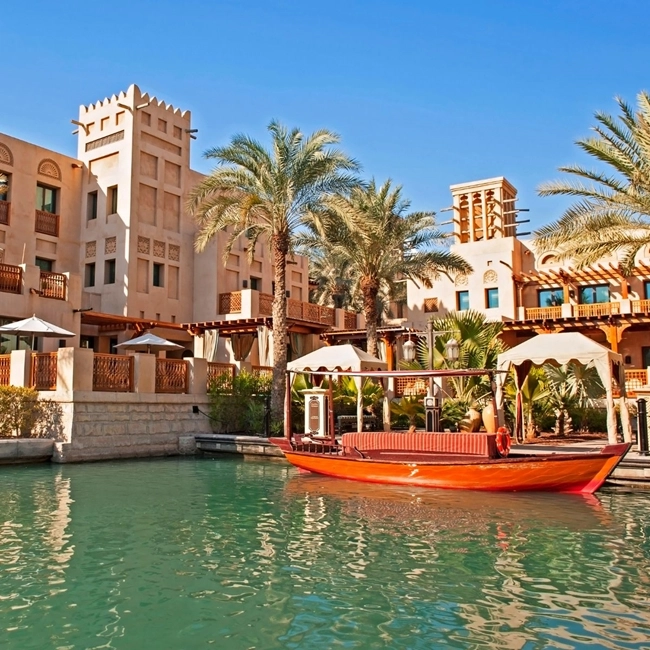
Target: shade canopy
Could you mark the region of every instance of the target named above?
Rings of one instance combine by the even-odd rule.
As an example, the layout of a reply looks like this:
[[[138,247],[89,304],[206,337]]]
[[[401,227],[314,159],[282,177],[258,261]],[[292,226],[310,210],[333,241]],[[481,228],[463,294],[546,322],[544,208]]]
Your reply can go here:
[[[369,354],[356,346],[349,344],[322,347],[287,364],[287,371],[339,371],[386,370],[388,366],[386,362]]]
[[[29,335],[42,337],[61,338],[75,337],[74,333],[64,329],[38,318],[34,315],[32,317],[4,325],[0,327],[0,333],[18,335]]]
[[[148,352],[146,353],[154,352],[175,350],[180,349],[184,349],[182,346],[167,340],[150,333],[145,334],[125,342],[119,344],[115,347],[127,350]]]
[[[621,416],[626,439],[628,435],[629,423],[625,401],[624,375],[621,355],[579,333],[572,332],[540,334],[498,355],[497,370],[506,371],[514,366],[517,386],[517,411],[519,415],[521,398],[521,387],[532,366],[539,366],[549,362],[561,365],[573,362],[595,367],[605,388],[608,413],[607,423],[610,442],[616,442],[616,420],[612,392],[612,378],[621,386]],[[506,373],[496,373],[498,403],[501,402],[502,389]],[[522,425],[518,414],[517,421],[517,427]]]

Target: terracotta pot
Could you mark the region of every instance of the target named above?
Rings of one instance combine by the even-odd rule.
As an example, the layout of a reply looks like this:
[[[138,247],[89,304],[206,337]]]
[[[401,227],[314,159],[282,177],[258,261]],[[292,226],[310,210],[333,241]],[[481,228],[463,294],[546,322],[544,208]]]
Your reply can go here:
[[[493,402],[489,402],[482,410],[482,419],[483,425],[487,433],[496,433],[496,427],[494,406]]]
[[[475,432],[479,431],[481,423],[481,414],[475,408],[470,408],[464,418],[460,421],[459,426],[460,430],[466,432]]]

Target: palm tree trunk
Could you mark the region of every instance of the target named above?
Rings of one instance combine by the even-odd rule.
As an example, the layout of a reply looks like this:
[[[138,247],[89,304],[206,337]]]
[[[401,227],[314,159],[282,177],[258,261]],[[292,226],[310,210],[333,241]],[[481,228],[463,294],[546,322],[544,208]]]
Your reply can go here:
[[[271,402],[272,415],[275,421],[283,420],[286,379],[287,355],[287,308],[286,285],[286,258],[289,246],[289,240],[286,232],[272,237],[271,246],[273,254],[275,291],[272,310],[273,324],[273,359],[274,363]]]
[[[377,302],[377,297],[379,289],[378,282],[371,280],[363,280],[361,283],[361,290],[363,298],[363,310],[366,321],[367,349],[368,353],[374,356],[378,356],[378,346],[377,327],[378,323]]]

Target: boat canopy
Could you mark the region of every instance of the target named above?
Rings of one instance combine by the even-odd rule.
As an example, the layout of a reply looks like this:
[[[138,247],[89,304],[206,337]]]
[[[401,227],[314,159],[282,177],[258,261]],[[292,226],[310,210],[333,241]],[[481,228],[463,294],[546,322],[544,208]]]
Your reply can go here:
[[[501,410],[503,394],[502,390],[507,371],[514,366],[517,389],[517,399],[515,437],[523,434],[523,426],[521,388],[532,366],[540,366],[546,363],[564,365],[570,362],[575,362],[596,368],[606,392],[608,436],[610,443],[615,443],[617,439],[616,415],[614,406],[612,380],[616,381],[621,390],[620,409],[625,440],[629,441],[631,437],[629,417],[625,400],[625,382],[622,356],[597,342],[577,332],[563,332],[538,335],[498,355],[497,369],[502,372],[496,374],[497,392],[497,403]]]

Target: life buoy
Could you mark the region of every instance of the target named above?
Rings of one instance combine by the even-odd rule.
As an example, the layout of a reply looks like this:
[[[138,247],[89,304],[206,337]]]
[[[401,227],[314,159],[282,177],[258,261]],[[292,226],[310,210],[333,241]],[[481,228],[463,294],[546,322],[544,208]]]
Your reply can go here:
[[[511,445],[511,439],[507,427],[499,427],[497,430],[495,440],[497,449],[501,457],[508,457]]]

